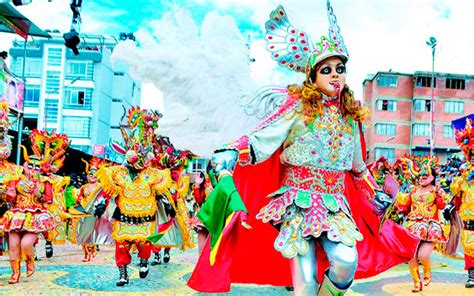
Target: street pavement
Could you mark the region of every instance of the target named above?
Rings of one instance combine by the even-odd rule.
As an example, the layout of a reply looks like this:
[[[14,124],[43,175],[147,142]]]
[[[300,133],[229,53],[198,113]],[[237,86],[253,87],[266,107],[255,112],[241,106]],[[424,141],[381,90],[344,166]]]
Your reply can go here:
[[[130,284],[124,287],[116,287],[115,283],[118,278],[118,270],[114,264],[114,247],[101,247],[96,258],[86,264],[82,262],[83,254],[81,248],[75,245],[68,244],[55,246],[53,258],[45,258],[44,247],[44,242],[40,241],[37,250],[37,272],[30,278],[26,278],[24,262],[22,268],[22,278],[20,284],[10,285],[7,282],[11,272],[7,256],[0,257],[0,295],[159,295],[206,295],[201,293],[197,293],[186,286],[186,282],[190,275],[197,259],[197,249],[184,252],[175,249],[171,250],[171,259],[169,263],[150,267],[150,273],[146,279],[140,279],[138,275],[138,261],[135,255],[133,263],[129,266]],[[433,253],[432,257],[433,275],[433,282],[418,295],[474,295],[474,289],[468,289],[464,288],[466,273],[463,269],[463,261],[445,258]],[[407,264],[403,264],[377,276],[366,280],[357,280],[346,295],[417,295],[411,293],[412,283]],[[229,295],[292,295],[285,288],[259,285],[234,285]]]

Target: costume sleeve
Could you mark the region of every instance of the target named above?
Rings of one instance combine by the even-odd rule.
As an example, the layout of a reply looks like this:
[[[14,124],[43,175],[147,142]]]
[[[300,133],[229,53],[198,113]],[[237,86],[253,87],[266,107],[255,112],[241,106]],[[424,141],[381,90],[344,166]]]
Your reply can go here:
[[[409,193],[407,194],[399,192],[401,193],[398,193],[395,204],[395,208],[400,212],[405,214],[409,212],[411,205],[411,193]]]
[[[354,127],[355,132],[354,134],[355,148],[353,162],[352,167],[352,171],[355,173],[361,173],[365,171],[367,169],[364,161],[363,154],[361,153],[366,153],[362,151],[361,138],[359,123],[360,122],[355,122]]]
[[[436,195],[436,203],[438,210],[440,210],[444,209],[447,204],[450,200],[449,196],[447,195],[443,189],[439,189],[439,191],[435,193]]]
[[[42,193],[42,197],[41,198],[42,202],[47,203],[52,203],[53,201],[53,185],[49,182],[51,181],[47,181],[43,183],[44,185],[44,189]]]
[[[115,197],[116,196],[120,193],[122,188],[115,183],[113,176],[115,172],[113,167],[101,167],[97,170],[96,175],[101,185],[101,186],[109,198]]]
[[[287,102],[257,127],[254,131],[247,135],[243,136],[237,140],[226,145],[221,149],[217,150],[216,152],[232,149],[239,152],[238,160],[237,160],[240,165],[245,165],[261,163],[267,159],[283,144],[289,133],[292,127],[299,117],[297,110],[301,107],[301,101],[288,95]]]

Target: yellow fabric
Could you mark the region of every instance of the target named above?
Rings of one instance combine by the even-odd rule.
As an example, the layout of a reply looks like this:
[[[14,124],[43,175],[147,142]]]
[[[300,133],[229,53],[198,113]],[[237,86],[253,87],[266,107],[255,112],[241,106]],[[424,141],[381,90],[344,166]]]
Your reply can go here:
[[[213,249],[211,250],[210,255],[210,264],[212,267],[215,263],[216,258],[218,251],[222,238],[222,232],[220,237],[218,239]],[[232,212],[226,219],[224,229],[230,222],[234,216],[236,212]]]
[[[470,230],[465,230],[465,228],[462,232],[462,237],[461,239],[462,245],[464,249],[465,254],[470,255],[468,256],[474,257],[474,231]]]
[[[122,222],[116,220],[112,222],[112,236],[115,241],[120,242],[128,241],[141,242],[147,242],[147,237],[155,233],[156,225],[156,221],[151,221],[139,224],[130,224]]]

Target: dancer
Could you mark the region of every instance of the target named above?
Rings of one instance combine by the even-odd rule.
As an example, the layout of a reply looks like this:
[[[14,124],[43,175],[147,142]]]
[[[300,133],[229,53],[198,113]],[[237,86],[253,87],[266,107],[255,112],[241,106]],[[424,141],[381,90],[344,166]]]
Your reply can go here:
[[[248,283],[248,282],[290,286],[290,269],[295,295],[342,295],[352,284],[354,277],[369,277],[414,257],[419,240],[391,221],[386,221],[380,234],[378,230],[380,220],[369,203],[370,199],[361,193],[376,194],[371,188],[376,186],[365,166],[365,149],[361,131],[361,123],[368,114],[367,109],[359,106],[354,99],[352,92],[346,84],[346,64],[349,58],[332,9],[328,0],[327,10],[330,23],[329,38],[323,36],[314,47],[308,41],[307,34],[292,27],[282,6],[270,13],[270,19],[266,24],[266,38],[273,57],[281,66],[307,74],[303,85],[291,85],[286,89],[269,88],[258,93],[256,100],[283,99],[283,104],[254,131],[216,151],[212,161],[218,171],[223,168],[231,171],[236,161],[239,165],[234,172],[235,183],[248,211],[247,222],[240,209],[222,232],[226,235],[231,229],[235,232],[223,238],[219,246],[222,258],[210,260],[211,251],[208,242],[187,285],[200,291],[213,292],[228,291],[230,282]],[[237,226],[236,219],[241,219],[251,226],[252,231]],[[290,260],[283,261],[274,250]],[[376,199],[383,194],[378,191]]]
[[[464,129],[459,129],[455,131],[456,141],[464,154],[467,166],[467,170],[460,176],[455,178],[450,186],[451,193],[454,197],[452,201],[448,205],[443,214],[448,221],[451,217],[450,212],[456,209],[463,222],[463,227],[461,239],[464,250],[464,254],[465,268],[468,272],[468,279],[465,285],[466,288],[474,288],[474,165],[474,130],[471,119],[467,119],[466,124]]]
[[[447,243],[447,238],[438,212],[444,208],[449,199],[446,193],[436,183],[437,172],[436,171],[437,159],[433,158],[426,161],[419,174],[419,185],[414,187],[409,194],[400,193],[395,206],[398,211],[407,215],[406,228],[410,233],[418,237],[422,240],[416,256],[409,261],[409,267],[414,283],[414,287],[411,292],[421,292],[424,286],[428,286],[431,282],[432,278],[431,270],[430,257],[436,243]],[[418,261],[422,263],[423,269],[423,280],[420,276]]]
[[[95,214],[81,218],[78,220],[74,235],[76,239],[76,243],[81,245],[84,252],[84,257],[83,262],[89,262],[97,254],[97,245],[113,245],[114,241],[112,237],[112,224],[104,214],[106,208],[107,200],[105,195],[95,174],[101,165],[105,165],[104,161],[98,158],[94,157],[88,162],[82,160],[85,164],[85,171],[87,175],[87,184],[81,186],[77,195],[77,205],[79,205],[87,212]]]
[[[39,233],[53,229],[54,225],[53,217],[47,210],[45,206],[48,203],[52,203],[53,195],[53,191],[52,186],[48,178],[40,175],[41,167],[48,162],[48,152],[45,159],[41,159],[36,155],[28,156],[26,147],[22,146],[25,160],[24,169],[24,174],[17,180],[11,180],[8,186],[7,193],[7,201],[12,204],[12,208],[6,212],[3,218],[4,230],[9,234],[9,254],[12,271],[11,277],[7,283],[14,284],[20,282],[20,261],[24,258],[26,259],[27,277],[33,276],[35,270],[35,265],[34,244],[38,237]]]
[[[4,101],[0,103],[0,219],[10,207],[7,201],[7,197],[6,195],[9,182],[12,181],[18,180],[23,173],[23,168],[7,161],[11,154],[12,145],[8,135],[8,131],[10,124],[8,115],[9,111],[8,102]],[[0,225],[1,229],[0,230],[0,256],[5,251],[7,246],[2,225]]]
[[[146,238],[155,233],[156,225],[155,216],[157,209],[156,196],[168,196],[171,179],[169,170],[159,170],[150,166],[154,159],[153,148],[153,138],[158,125],[159,114],[136,107],[132,107],[122,118],[121,130],[125,145],[113,142],[111,147],[126,156],[126,165],[102,167],[97,170],[96,174],[101,186],[109,199],[114,198],[116,207],[113,214],[112,235],[115,242],[115,260],[121,276],[115,285],[123,286],[129,283],[127,266],[131,261],[130,250],[133,244],[137,247],[140,260],[139,277],[145,279],[149,272],[148,261],[151,254],[151,244]]]

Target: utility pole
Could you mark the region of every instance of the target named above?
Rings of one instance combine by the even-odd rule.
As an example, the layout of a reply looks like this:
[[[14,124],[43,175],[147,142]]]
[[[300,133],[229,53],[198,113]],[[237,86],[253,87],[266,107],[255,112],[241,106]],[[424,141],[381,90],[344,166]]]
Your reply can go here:
[[[432,51],[432,67],[431,88],[431,99],[430,108],[431,106],[430,113],[430,157],[433,157],[434,147],[434,136],[435,132],[434,121],[434,112],[435,106],[434,97],[435,77],[434,73],[435,53],[437,42],[436,38],[432,36],[426,43],[427,45],[431,47]]]

